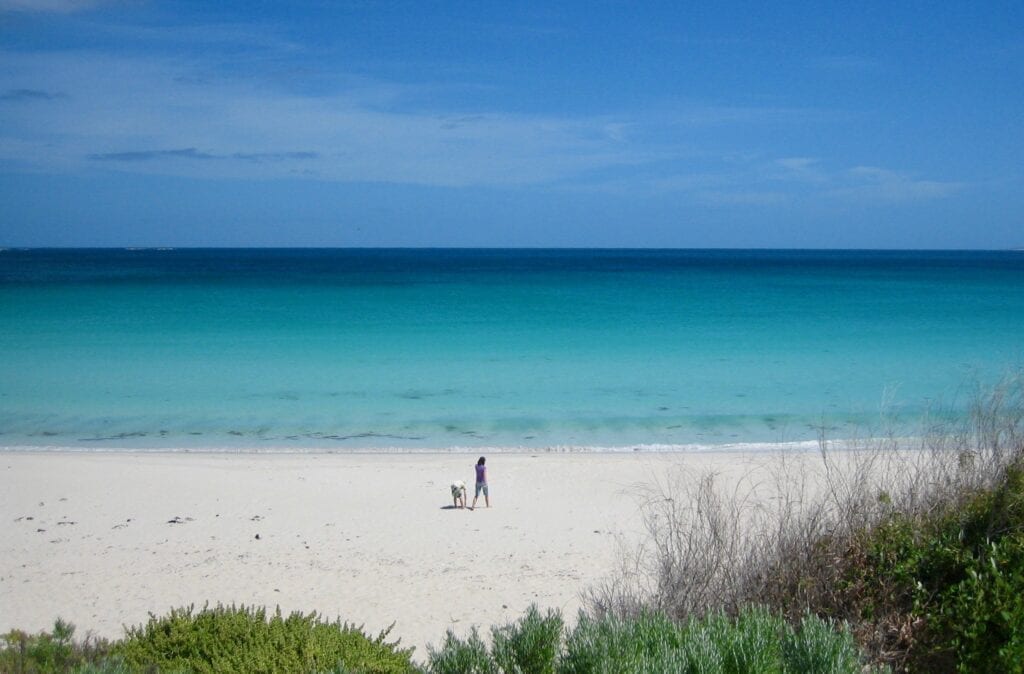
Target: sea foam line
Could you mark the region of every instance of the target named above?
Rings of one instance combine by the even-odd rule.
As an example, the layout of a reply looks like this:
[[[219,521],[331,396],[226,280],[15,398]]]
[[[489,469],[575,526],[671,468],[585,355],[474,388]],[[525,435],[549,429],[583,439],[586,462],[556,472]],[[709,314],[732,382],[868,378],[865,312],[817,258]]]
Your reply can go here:
[[[921,446],[921,438],[913,437],[896,438],[873,438],[793,441],[789,442],[760,442],[661,444],[591,445],[513,446],[384,447],[338,448],[282,446],[276,447],[204,446],[176,447],[43,446],[23,445],[0,446],[0,453],[87,453],[105,454],[128,453],[161,454],[222,454],[255,455],[281,454],[290,455],[357,455],[504,454],[616,454],[639,453],[702,453],[721,452],[744,453],[832,451],[850,451],[883,443],[894,449],[911,449]]]

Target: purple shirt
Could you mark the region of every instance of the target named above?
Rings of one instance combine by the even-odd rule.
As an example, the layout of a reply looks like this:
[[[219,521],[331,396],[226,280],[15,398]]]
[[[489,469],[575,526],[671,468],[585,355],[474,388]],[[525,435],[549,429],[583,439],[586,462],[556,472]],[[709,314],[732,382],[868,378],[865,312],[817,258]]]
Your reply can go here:
[[[486,484],[486,466],[478,464],[475,466],[476,472],[476,482],[480,484]]]

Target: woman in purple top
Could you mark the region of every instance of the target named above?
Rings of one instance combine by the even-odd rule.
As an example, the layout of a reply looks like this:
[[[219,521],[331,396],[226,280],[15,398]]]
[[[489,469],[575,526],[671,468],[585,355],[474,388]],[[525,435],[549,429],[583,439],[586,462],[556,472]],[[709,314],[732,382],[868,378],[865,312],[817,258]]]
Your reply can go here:
[[[485,498],[486,507],[490,507],[488,486],[487,481],[486,461],[485,457],[481,456],[475,466],[476,477],[475,494],[471,509],[475,509],[478,498],[482,490]]]

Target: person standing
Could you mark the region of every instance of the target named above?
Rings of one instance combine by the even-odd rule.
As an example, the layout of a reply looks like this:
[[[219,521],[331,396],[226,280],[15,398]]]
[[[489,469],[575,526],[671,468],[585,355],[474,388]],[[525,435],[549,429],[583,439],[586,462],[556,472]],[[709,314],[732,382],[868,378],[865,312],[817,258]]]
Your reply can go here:
[[[484,494],[486,507],[490,508],[489,495],[489,491],[487,479],[486,461],[485,457],[481,456],[475,466],[476,479],[474,499],[470,510],[475,509],[481,490]]]

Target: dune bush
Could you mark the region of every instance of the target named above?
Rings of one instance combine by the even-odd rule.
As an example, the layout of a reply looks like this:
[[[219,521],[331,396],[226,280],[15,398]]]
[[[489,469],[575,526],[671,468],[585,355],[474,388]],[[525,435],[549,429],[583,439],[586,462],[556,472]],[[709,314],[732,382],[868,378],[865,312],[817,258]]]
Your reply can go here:
[[[62,619],[57,619],[52,630],[31,634],[16,629],[0,636],[0,672],[14,674],[28,674],[75,671],[91,664],[101,663],[107,656],[111,647],[108,641],[87,635],[83,640],[75,640],[75,627]]]
[[[334,671],[371,674],[397,674],[415,671],[411,659],[411,649],[400,649],[397,642],[387,642],[388,629],[374,638],[365,634],[361,628],[338,620],[325,622],[315,613],[282,615],[279,609],[270,615],[264,608],[219,605],[196,610],[192,607],[173,610],[165,616],[152,616],[146,624],[129,628],[125,637],[114,645],[112,652],[132,668],[155,667],[161,672],[182,670],[199,674],[310,672]]]

